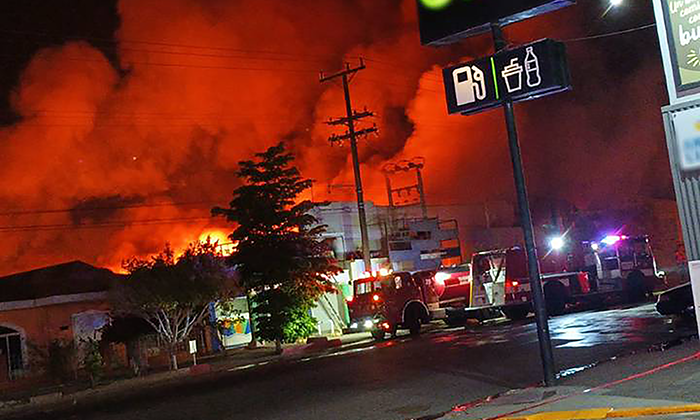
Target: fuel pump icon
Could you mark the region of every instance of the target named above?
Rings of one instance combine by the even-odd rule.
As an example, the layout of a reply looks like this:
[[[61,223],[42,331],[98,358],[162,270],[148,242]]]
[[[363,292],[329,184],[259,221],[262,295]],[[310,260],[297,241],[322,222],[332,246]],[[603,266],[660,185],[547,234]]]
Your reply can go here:
[[[453,79],[455,90],[457,106],[473,103],[477,100],[484,100],[486,97],[486,83],[483,71],[476,66],[469,65],[452,70]]]

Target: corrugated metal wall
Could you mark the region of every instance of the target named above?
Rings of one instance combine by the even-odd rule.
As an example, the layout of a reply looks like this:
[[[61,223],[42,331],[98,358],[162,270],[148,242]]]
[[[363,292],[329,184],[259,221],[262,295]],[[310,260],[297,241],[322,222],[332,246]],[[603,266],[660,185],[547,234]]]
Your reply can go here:
[[[687,256],[689,261],[700,260],[700,171],[683,172],[680,168],[677,139],[673,122],[675,115],[682,111],[693,108],[700,108],[700,100],[685,103],[679,105],[664,107],[662,111],[671,168],[683,233]]]

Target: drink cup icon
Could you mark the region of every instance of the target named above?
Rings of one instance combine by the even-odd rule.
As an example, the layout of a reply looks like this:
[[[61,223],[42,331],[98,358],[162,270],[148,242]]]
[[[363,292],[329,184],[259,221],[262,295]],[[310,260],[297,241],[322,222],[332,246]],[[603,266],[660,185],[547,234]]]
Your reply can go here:
[[[501,74],[505,82],[508,93],[516,92],[522,89],[522,78],[524,70],[522,66],[518,62],[518,58],[513,58],[509,65],[505,66],[502,71]]]

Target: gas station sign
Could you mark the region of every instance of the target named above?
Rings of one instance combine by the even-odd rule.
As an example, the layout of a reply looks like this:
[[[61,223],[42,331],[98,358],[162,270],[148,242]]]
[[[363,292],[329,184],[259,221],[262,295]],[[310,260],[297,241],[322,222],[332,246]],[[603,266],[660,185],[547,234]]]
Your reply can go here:
[[[547,39],[510,50],[504,50],[494,55],[443,69],[443,77],[449,114],[457,113],[470,114],[480,112],[501,105],[504,100],[521,101],[533,99],[567,90],[571,88],[564,44],[552,40]]]

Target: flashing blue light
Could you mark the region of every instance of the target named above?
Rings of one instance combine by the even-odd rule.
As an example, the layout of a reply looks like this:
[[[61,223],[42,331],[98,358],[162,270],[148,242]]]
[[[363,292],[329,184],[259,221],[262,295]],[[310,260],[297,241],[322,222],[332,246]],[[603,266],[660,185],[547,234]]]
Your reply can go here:
[[[609,235],[605,237],[601,242],[607,245],[612,245],[616,243],[621,240],[621,237],[618,235]]]

